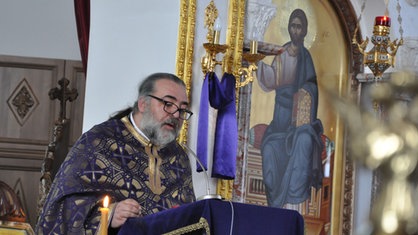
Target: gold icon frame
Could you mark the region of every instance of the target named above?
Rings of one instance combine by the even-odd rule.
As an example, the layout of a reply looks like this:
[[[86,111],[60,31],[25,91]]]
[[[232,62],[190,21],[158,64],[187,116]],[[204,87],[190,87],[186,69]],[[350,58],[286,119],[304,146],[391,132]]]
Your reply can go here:
[[[338,147],[333,168],[334,172],[338,172],[333,181],[332,208],[331,234],[351,234],[353,224],[354,188],[354,182],[355,174],[354,165],[347,155],[346,147],[347,135],[344,130],[342,123],[337,119],[338,125],[335,131],[338,132],[339,139],[336,145]],[[335,24],[340,28],[344,42],[342,45],[347,53],[347,62],[341,70],[345,85],[340,86],[339,89],[346,90],[348,95],[358,100],[360,85],[354,76],[363,71],[361,55],[356,47],[349,46],[354,34],[354,26],[357,21],[355,12],[349,0],[340,1],[336,0],[329,0],[327,4],[327,10],[332,11],[335,16]],[[200,61],[193,61],[194,36],[194,30],[196,19],[196,0],[181,0],[179,34],[178,39],[176,72],[186,83],[188,93],[190,96],[192,80],[192,71],[193,63],[200,63]],[[244,40],[245,0],[229,0],[227,43],[231,47],[226,56],[224,71],[233,72],[235,68],[241,66],[243,40]],[[241,193],[234,191],[238,184],[231,181],[218,181],[218,193],[224,197],[239,201],[234,194]],[[188,126],[187,122],[182,131],[180,138],[180,142],[187,142],[187,134]],[[245,112],[246,107],[240,104],[237,114],[240,119],[249,114]],[[242,147],[244,143],[240,143],[240,147],[239,154],[245,153],[246,149]],[[238,97],[237,102],[242,102],[249,97]],[[240,90],[248,92],[251,86],[245,86]],[[238,164],[244,165],[245,162],[240,161],[238,156]],[[333,58],[327,58],[329,61]]]

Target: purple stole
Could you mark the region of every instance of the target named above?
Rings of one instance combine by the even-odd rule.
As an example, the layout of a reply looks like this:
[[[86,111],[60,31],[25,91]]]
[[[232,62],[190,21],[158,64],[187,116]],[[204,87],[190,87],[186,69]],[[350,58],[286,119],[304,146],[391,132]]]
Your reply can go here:
[[[236,112],[235,86],[236,82],[235,78],[232,74],[224,73],[220,82],[215,73],[207,73],[204,80],[201,94],[198,129],[197,155],[207,171],[208,118],[209,110],[209,104],[214,108],[218,110],[215,133],[215,138],[213,156],[212,177],[224,179],[235,179],[237,147],[238,147],[238,136]],[[198,164],[197,171],[203,170]]]

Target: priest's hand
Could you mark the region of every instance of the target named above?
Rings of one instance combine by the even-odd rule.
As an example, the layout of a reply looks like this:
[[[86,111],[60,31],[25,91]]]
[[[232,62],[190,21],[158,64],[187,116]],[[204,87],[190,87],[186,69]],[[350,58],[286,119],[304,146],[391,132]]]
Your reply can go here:
[[[114,209],[115,210],[111,221],[111,227],[113,228],[117,228],[123,225],[128,218],[131,217],[141,217],[142,215],[142,209],[139,203],[136,201],[132,199],[127,199],[117,203]]]

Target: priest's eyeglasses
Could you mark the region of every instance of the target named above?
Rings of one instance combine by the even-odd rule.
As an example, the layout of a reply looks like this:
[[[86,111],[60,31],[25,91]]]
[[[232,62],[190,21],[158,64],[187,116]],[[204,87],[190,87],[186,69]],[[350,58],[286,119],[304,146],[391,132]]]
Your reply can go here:
[[[184,120],[188,120],[193,114],[190,110],[184,109],[179,107],[174,103],[152,95],[147,95],[159,101],[164,104],[164,108],[163,106],[164,111],[170,114],[175,114],[178,110],[179,114],[179,118]]]

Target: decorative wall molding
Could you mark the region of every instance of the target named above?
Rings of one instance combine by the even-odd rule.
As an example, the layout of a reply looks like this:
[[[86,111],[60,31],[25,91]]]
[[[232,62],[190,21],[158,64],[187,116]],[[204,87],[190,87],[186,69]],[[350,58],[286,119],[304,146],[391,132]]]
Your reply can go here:
[[[245,30],[246,40],[251,40],[264,41],[264,35],[267,28],[270,22],[277,13],[277,7],[271,3],[271,0],[267,0],[259,1],[255,0],[251,0],[246,4],[248,4],[247,9],[247,13],[245,21]]]
[[[399,47],[396,58],[395,63],[395,69],[399,71],[403,71],[405,70],[418,72],[418,37],[407,37],[403,39],[405,40],[403,45]],[[415,0],[415,2],[418,2],[418,0]]]
[[[23,126],[25,122],[33,111],[39,104],[39,102],[26,79],[27,78],[23,78],[9,98],[7,102],[8,105],[15,117],[20,126]]]
[[[410,5],[416,7],[414,6],[418,6],[418,0],[406,0],[406,2]]]
[[[41,176],[41,168],[46,152],[54,123],[59,117],[58,113],[67,114],[70,121],[69,136],[71,145],[81,136],[81,128],[84,106],[85,77],[81,62],[76,61],[9,56],[0,56],[0,110],[1,121],[0,126],[0,179],[9,185],[19,185],[18,191],[30,196],[21,198],[27,217],[27,222],[34,226],[36,222],[37,212],[37,199],[39,192],[39,183]],[[50,90],[55,87],[58,81],[65,81],[65,79],[71,80],[70,87],[78,90],[79,97],[65,107],[65,112],[59,109],[61,103],[50,98]]]

